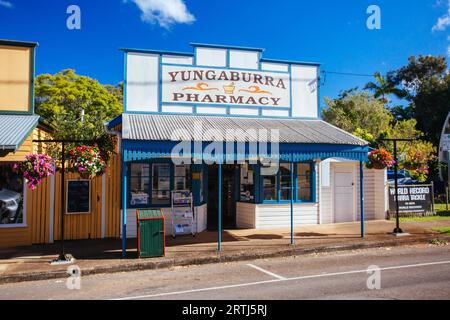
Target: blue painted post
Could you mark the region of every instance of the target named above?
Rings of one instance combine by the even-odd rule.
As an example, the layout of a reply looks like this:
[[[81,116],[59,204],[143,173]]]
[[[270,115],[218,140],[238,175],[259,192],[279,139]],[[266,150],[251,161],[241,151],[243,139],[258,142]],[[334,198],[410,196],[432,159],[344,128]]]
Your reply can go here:
[[[361,237],[364,238],[365,236],[365,217],[364,198],[364,173],[363,168],[364,164],[361,160],[360,162],[360,193],[361,221]]]
[[[122,155],[121,169],[122,183],[122,257],[125,258],[126,256],[126,235],[127,215],[127,177],[126,162],[125,158],[127,153],[123,150]]]
[[[220,253],[221,249],[221,231],[222,233],[221,227],[222,229],[221,220],[221,205],[222,201],[221,196],[222,176],[222,164],[223,163],[219,162],[218,167],[218,250]]]
[[[290,171],[290,195],[291,193],[290,200],[290,210],[291,228],[291,245],[295,245],[294,238],[294,164],[292,155],[291,154]]]

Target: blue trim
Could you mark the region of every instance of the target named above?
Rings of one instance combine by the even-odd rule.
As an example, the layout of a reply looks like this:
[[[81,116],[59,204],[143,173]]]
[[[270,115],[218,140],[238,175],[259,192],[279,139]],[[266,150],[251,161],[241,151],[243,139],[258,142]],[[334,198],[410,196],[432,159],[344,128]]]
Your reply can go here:
[[[222,226],[221,222],[222,212],[221,214],[222,194],[222,164],[223,163],[219,162],[218,167],[218,215],[218,250],[220,253],[221,249]]]
[[[125,113],[127,110],[127,76],[128,60],[127,62],[128,55],[125,51],[124,54],[124,78],[123,97],[123,109]]]
[[[261,118],[266,119],[279,119],[302,120],[320,120],[316,118],[300,117],[278,116],[265,115],[260,117],[256,115],[246,115],[234,114],[226,115],[228,114],[210,113],[199,113],[195,116],[202,116],[231,117],[250,118],[257,119]],[[189,112],[166,112],[162,113],[162,114],[158,112],[128,111],[127,114],[135,114],[158,115],[178,115],[182,116],[191,115],[193,114]],[[195,105],[194,108],[199,107],[207,107],[207,105]],[[265,109],[263,108],[258,108],[260,111]],[[224,109],[227,106],[223,106]],[[257,109],[254,106],[253,109]],[[286,109],[288,108],[284,108],[284,110]]]
[[[289,60],[271,59],[266,58],[262,58],[261,61],[261,62],[274,63],[282,64],[301,65],[318,66],[322,65],[320,63],[312,62],[308,62]]]
[[[123,48],[118,49],[126,53],[139,53],[150,54],[163,55],[178,56],[182,56],[191,57],[195,55],[193,53],[181,52],[171,51],[159,50],[143,49]]]
[[[259,156],[279,158],[281,162],[289,160],[289,156],[292,152],[294,162],[307,162],[317,158],[324,159],[335,157],[344,158],[359,161],[367,161],[368,150],[368,146],[341,145],[331,144],[289,144],[283,143],[279,145],[279,153],[271,155],[271,144],[268,145],[267,153],[261,154],[249,154],[249,146],[247,142],[245,145],[245,154],[241,155],[237,155],[235,151],[238,143],[235,142],[233,153],[227,156],[235,159],[239,156],[246,157],[252,157]],[[134,140],[122,139],[123,148],[128,151],[131,156],[131,160],[137,160],[132,152],[138,150],[146,152],[148,158],[170,157],[172,154],[173,147],[177,145],[180,141],[156,141]],[[193,145],[194,142],[191,142],[191,152],[185,156],[193,156],[200,159],[205,155],[202,154],[196,154]],[[202,142],[202,152],[211,142]],[[214,159],[223,158],[218,155],[213,155]],[[224,141],[223,149],[226,153],[226,144]]]
[[[365,215],[364,200],[365,202],[364,195],[364,164],[361,160],[360,163],[360,198],[361,222],[361,237],[365,239]]]
[[[317,204],[316,189],[316,179],[315,162],[310,161],[302,163],[310,163],[310,189],[311,199],[310,201],[298,199],[298,178],[299,174],[297,165],[292,165],[293,169],[291,173],[291,187],[293,188],[293,193],[292,202],[298,204]],[[261,190],[259,196],[261,201],[257,203],[268,204],[287,204],[291,203],[291,199],[287,200],[280,200],[281,196],[281,185],[280,187],[281,179],[281,170],[278,170],[276,176],[277,200],[264,200],[264,187],[261,182],[260,185]],[[292,152],[288,157],[289,162],[283,161],[283,163],[292,163],[290,160],[295,158]],[[264,179],[260,177],[261,181]],[[296,164],[295,160],[293,164]]]
[[[208,44],[191,42],[190,45],[191,46],[195,48],[200,47],[209,48],[228,49],[244,51],[255,51],[262,52],[266,50],[262,48],[247,47],[239,46],[222,45],[212,44]]]
[[[292,84],[292,67],[290,64],[288,67],[289,76],[290,88],[290,107],[291,105],[289,112],[289,117],[292,117],[293,113],[293,99],[292,95],[293,91]]]
[[[162,90],[163,86],[162,85],[163,81],[162,76],[162,57],[163,56],[159,55],[158,62],[158,76],[159,80],[158,97],[158,111],[161,112],[162,112]]]
[[[163,66],[168,66],[185,67],[189,67],[193,68],[193,67],[201,69],[206,69],[227,70],[233,70],[242,71],[253,72],[270,73],[283,74],[287,74],[290,72],[282,71],[262,70],[246,68],[231,67],[227,67],[229,66],[228,57],[226,60],[226,66],[222,67],[218,66],[210,66],[194,64],[193,65],[185,64],[163,63],[162,62]]]
[[[225,104],[207,103],[203,103],[197,102],[199,103],[181,102],[161,102],[162,105],[190,106],[203,107],[201,106],[210,107],[219,107],[224,108],[228,107],[235,108],[256,109],[263,108],[261,109],[280,110],[286,110],[291,109],[290,107],[272,106],[263,106],[247,105],[235,104],[229,105]]]
[[[107,121],[107,126],[109,130],[113,129],[116,126],[122,123],[122,114],[121,114],[117,116],[108,122]]]
[[[317,117],[318,119],[322,119],[322,117],[321,112],[322,112],[320,104],[321,103],[320,94],[320,74],[319,69],[320,71],[320,67],[318,67],[316,72],[317,72],[317,107]]]

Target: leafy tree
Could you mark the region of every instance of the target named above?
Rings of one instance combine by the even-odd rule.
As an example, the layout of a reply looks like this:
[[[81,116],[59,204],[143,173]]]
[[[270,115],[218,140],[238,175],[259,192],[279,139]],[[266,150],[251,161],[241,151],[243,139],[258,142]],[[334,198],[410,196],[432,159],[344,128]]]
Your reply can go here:
[[[414,118],[417,120],[417,128],[426,134],[424,137],[435,145],[438,145],[443,124],[450,109],[450,76],[445,58],[441,56],[426,56],[420,55],[417,57],[412,56],[409,59],[408,65],[395,71],[392,78],[394,84],[398,86],[404,93],[405,97],[409,104],[402,114],[401,110],[396,110],[398,115]]]
[[[377,99],[366,92],[355,90],[349,90],[340,94],[338,98],[333,100],[326,98],[327,107],[323,112],[323,119],[367,141],[370,147],[376,149],[383,148],[393,153],[393,146],[392,142],[383,141],[383,139],[390,138],[400,138],[417,139],[416,141],[410,142],[398,142],[398,156],[400,161],[410,161],[412,157],[421,163],[420,170],[410,170],[411,175],[421,181],[426,180],[428,173],[428,163],[435,160],[436,148],[429,142],[421,140],[423,133],[417,129],[417,121],[413,119],[401,120],[399,121],[394,118],[387,107],[383,98]]]
[[[122,91],[121,87],[107,86],[101,85],[98,81],[86,76],[77,75],[74,70],[68,69],[60,72],[54,75],[46,74],[39,75],[36,79],[35,91],[36,97],[36,112],[44,118],[55,130],[53,136],[57,139],[98,140],[100,147],[107,157],[110,155],[113,149],[112,137],[107,134],[104,125],[104,123],[122,112],[121,97]],[[53,154],[57,151],[53,149]]]
[[[355,132],[359,129],[364,129],[366,133],[370,134],[375,137],[379,137],[380,133],[388,130],[393,117],[385,107],[385,103],[375,98],[366,92],[354,89],[349,91],[345,91],[340,94],[338,98],[334,99],[324,98],[327,106],[323,111],[323,119],[328,122],[349,132]]]

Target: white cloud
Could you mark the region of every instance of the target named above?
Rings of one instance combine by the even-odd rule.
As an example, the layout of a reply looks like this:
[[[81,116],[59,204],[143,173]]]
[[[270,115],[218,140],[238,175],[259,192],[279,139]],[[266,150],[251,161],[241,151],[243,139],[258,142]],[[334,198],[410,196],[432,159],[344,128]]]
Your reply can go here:
[[[447,12],[443,16],[439,17],[437,23],[433,26],[432,30],[433,32],[438,31],[443,31],[447,29],[450,25],[450,0],[448,0],[447,7]]]
[[[190,13],[183,0],[129,0],[136,4],[142,12],[141,19],[146,22],[154,24],[158,24],[162,27],[168,29],[172,25],[178,23],[188,24],[195,21],[195,17]]]
[[[3,7],[9,8],[13,8],[13,4],[11,2],[4,0],[0,0],[0,6]]]
[[[450,45],[448,45],[447,50],[447,55],[450,59]]]

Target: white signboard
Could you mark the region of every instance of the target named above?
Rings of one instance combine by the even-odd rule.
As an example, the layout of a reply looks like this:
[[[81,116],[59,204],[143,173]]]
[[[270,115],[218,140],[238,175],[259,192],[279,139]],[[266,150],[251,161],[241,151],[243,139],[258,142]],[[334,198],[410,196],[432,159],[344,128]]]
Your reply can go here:
[[[162,65],[162,102],[175,104],[210,105],[238,106],[257,107],[290,107],[290,78],[288,73],[283,73],[252,71],[233,69],[202,68],[198,67]]]

